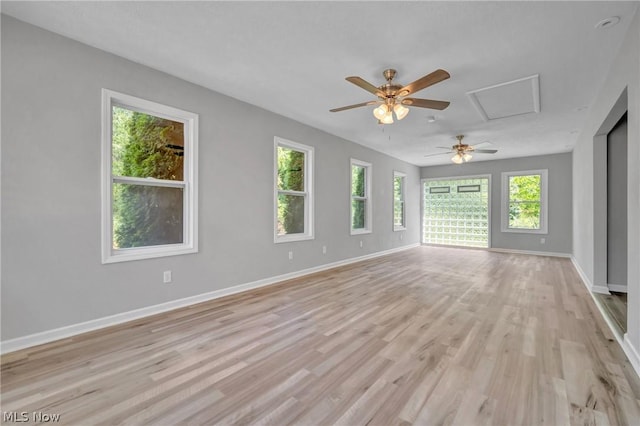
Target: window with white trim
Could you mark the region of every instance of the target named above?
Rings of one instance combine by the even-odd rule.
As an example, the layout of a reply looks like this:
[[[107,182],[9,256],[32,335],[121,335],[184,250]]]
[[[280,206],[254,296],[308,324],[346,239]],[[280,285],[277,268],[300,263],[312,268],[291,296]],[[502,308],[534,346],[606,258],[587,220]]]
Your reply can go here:
[[[197,201],[196,174],[198,115],[193,113],[109,90],[102,89],[102,263],[109,263],[184,254],[197,252]]]
[[[393,227],[394,231],[401,231],[406,229],[405,195],[405,188],[406,174],[401,172],[394,171],[393,178]]]
[[[313,158],[315,148],[276,137],[274,137],[274,159],[275,181],[274,186],[275,224],[274,243],[314,239],[313,221]]]
[[[371,184],[371,172],[372,168],[371,164],[355,159],[351,159],[350,163],[351,173],[350,225],[351,235],[358,234],[368,233],[372,232]]]
[[[502,225],[502,232],[540,233],[545,235],[548,231],[547,180],[548,170],[534,170],[502,173]]]

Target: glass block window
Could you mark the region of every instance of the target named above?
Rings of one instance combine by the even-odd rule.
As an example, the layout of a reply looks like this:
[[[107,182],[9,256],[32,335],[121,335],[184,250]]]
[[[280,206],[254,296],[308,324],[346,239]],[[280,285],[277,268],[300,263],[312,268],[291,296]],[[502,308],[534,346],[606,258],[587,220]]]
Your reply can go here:
[[[423,243],[475,247],[489,247],[489,178],[462,178],[458,179],[427,180],[423,184]]]

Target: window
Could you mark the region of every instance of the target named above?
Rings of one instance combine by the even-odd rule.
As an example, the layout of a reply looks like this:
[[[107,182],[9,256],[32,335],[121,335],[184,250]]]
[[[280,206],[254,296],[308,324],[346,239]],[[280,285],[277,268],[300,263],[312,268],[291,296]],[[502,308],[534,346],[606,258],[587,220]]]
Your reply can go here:
[[[393,182],[393,227],[394,231],[406,230],[405,196],[405,184],[406,174],[394,171]]]
[[[491,183],[490,176],[486,176],[473,176],[454,178],[436,178],[423,181],[423,199],[422,242],[426,244],[431,244],[476,247],[490,247],[490,193]]]
[[[502,232],[547,233],[548,228],[547,213],[547,170],[534,170],[519,172],[508,172],[502,173]]]
[[[274,243],[313,239],[313,199],[312,194],[313,158],[314,148],[275,137],[275,228]]]
[[[108,90],[103,89],[102,148],[103,189],[102,194],[102,262],[108,263],[182,254],[197,252],[197,207],[196,168],[198,116],[192,113]]]
[[[351,159],[351,212],[350,223],[351,235],[358,234],[368,233],[372,232],[371,219],[372,215],[371,208],[371,164],[354,159]]]

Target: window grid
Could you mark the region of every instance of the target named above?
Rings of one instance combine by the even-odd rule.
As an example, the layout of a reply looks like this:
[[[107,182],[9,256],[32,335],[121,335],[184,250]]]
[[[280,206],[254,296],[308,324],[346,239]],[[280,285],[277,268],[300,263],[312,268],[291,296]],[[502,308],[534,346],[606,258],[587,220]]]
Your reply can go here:
[[[424,196],[423,217],[423,244],[437,244],[478,247],[488,247],[489,216],[488,211],[488,178],[470,178],[468,179],[454,179],[425,181],[423,189]],[[465,185],[480,185],[480,192],[458,192],[456,187]],[[447,193],[430,192],[432,187],[446,187],[450,187],[451,191]]]

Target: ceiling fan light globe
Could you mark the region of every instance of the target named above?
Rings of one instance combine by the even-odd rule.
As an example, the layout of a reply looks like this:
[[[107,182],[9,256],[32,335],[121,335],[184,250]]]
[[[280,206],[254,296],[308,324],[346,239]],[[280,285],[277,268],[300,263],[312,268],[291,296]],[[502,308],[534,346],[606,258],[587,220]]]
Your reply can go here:
[[[393,109],[395,113],[398,120],[401,120],[406,117],[409,112],[409,108],[404,107],[402,104],[399,103],[395,104],[395,105]]]
[[[392,112],[390,111],[388,111],[383,117],[380,121],[384,124],[391,124],[395,121],[393,119]]]
[[[462,157],[465,162],[467,162],[472,159],[472,155],[468,153],[465,153]]]
[[[451,159],[455,164],[462,164],[463,162],[463,158],[460,154],[456,153]]]
[[[374,117],[381,121],[389,111],[387,105],[383,104],[373,110],[373,113]]]

